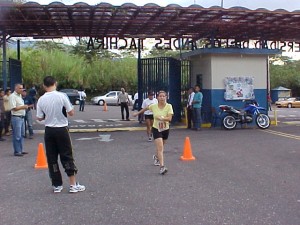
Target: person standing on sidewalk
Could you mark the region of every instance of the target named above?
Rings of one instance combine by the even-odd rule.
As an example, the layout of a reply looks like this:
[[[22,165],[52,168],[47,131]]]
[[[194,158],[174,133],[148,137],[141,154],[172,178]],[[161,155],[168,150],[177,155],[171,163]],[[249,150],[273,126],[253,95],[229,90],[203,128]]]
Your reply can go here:
[[[79,98],[79,111],[82,111],[83,113],[85,105],[85,101],[86,97],[87,97],[85,92],[83,88],[81,87],[79,91],[78,90]]]
[[[11,120],[13,131],[13,140],[14,156],[22,156],[28,153],[23,151],[23,144],[24,130],[25,132],[24,126],[24,122],[25,112],[28,108],[28,106],[24,104],[24,102],[22,98],[23,86],[22,84],[15,84],[15,88],[14,92],[10,95],[9,100],[10,107],[11,109],[11,113],[12,117]]]
[[[193,112],[193,108],[192,104],[194,96],[195,92],[194,94],[194,89],[192,87],[188,90],[188,94],[187,109],[187,129],[191,129],[192,127]]]
[[[134,95],[133,101],[134,101],[132,109],[132,111],[138,110],[138,93],[137,91]]]
[[[2,137],[4,125],[5,111],[4,104],[3,95],[4,97],[4,92],[1,88],[0,91],[0,141],[5,141],[4,137],[3,139]]]
[[[153,116],[153,112],[149,110],[146,110],[144,113],[146,123],[148,139],[149,142],[152,141],[152,128],[154,119]],[[157,104],[158,102],[156,98],[154,98],[154,93],[150,91],[148,94],[148,98],[144,100],[142,104],[142,108],[146,108],[153,104]]]
[[[43,96],[40,97],[37,103],[37,119],[40,121],[45,120],[45,132],[44,137],[49,173],[53,188],[54,193],[62,192],[63,186],[62,176],[59,168],[58,159],[59,155],[61,163],[64,168],[66,173],[69,178],[70,185],[69,192],[74,193],[85,191],[85,186],[79,184],[76,180],[76,175],[78,171],[75,165],[73,155],[73,150],[69,133],[67,115],[72,116],[74,115],[74,109],[68,98],[65,94],[56,91],[57,84],[55,79],[51,76],[46,76],[43,81],[43,85],[46,92]]]
[[[127,92],[126,93],[124,88],[121,88],[121,92],[118,96],[118,103],[120,103],[121,108],[121,112],[122,120],[124,120],[124,108],[126,112],[126,119],[127,121],[131,120],[129,118],[129,110],[128,106],[130,103],[130,101],[129,96]]]
[[[24,99],[24,104],[28,106],[28,109],[26,111],[24,121],[25,133],[24,137],[27,138],[27,130],[29,134],[28,138],[30,139],[33,139],[33,126],[32,111],[34,107],[34,101],[32,97],[33,96],[28,95],[26,90],[24,89],[22,93],[23,101]]]
[[[203,95],[200,91],[200,87],[199,85],[195,85],[194,92],[195,92],[194,97],[192,102],[193,106],[193,129],[197,131],[201,130],[201,125],[202,121],[201,116],[201,109],[202,105]]]
[[[158,96],[158,103],[156,104],[148,105],[150,106],[144,108],[138,112],[133,114],[133,116],[136,116],[148,110],[152,111],[153,113],[154,121],[152,129],[153,137],[155,141],[156,149],[156,155],[153,155],[154,163],[154,165],[160,166],[160,174],[163,175],[168,171],[167,167],[165,167],[164,162],[164,156],[163,154],[164,150],[164,146],[169,135],[169,123],[171,122],[174,112],[173,114],[173,109],[172,105],[166,102],[167,96],[166,92],[164,91],[159,91]]]
[[[268,107],[269,111],[272,111],[272,100],[269,92],[267,95]]]
[[[4,102],[5,114],[4,127],[5,131],[5,135],[8,136],[10,135],[9,129],[11,122],[11,114],[9,100],[9,96],[11,95],[11,91],[10,89],[6,89],[5,92],[5,94],[3,98]]]

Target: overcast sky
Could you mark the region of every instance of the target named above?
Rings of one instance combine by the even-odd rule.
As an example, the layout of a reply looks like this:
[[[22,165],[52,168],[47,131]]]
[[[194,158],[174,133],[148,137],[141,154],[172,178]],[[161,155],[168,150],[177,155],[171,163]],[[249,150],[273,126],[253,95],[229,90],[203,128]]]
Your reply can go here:
[[[206,8],[217,5],[220,6],[222,0],[105,0],[101,1],[97,0],[52,0],[54,1],[48,0],[30,0],[33,1],[38,2],[41,4],[48,4],[55,1],[60,1],[67,5],[71,5],[77,2],[86,2],[91,5],[97,4],[101,2],[106,2],[116,6],[121,5],[125,3],[133,3],[139,6],[144,5],[148,3],[153,3],[157,4],[161,6],[165,6],[169,4],[177,4],[183,6],[189,6],[195,3],[202,6]],[[289,11],[300,10],[300,0],[223,0],[223,8],[229,8],[235,6],[240,6],[245,7],[250,9],[265,8],[269,10],[284,9]]]

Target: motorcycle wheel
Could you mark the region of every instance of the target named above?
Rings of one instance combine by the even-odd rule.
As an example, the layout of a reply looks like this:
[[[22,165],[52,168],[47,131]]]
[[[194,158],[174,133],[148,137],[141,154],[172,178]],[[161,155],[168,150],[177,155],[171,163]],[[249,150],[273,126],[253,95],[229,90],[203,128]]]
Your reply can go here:
[[[261,114],[257,115],[256,119],[256,123],[259,128],[264,129],[265,129],[269,128],[270,124],[270,119],[268,115],[264,114]]]
[[[224,117],[222,122],[225,129],[230,130],[235,128],[237,124],[236,120],[233,116],[229,115],[228,115]]]

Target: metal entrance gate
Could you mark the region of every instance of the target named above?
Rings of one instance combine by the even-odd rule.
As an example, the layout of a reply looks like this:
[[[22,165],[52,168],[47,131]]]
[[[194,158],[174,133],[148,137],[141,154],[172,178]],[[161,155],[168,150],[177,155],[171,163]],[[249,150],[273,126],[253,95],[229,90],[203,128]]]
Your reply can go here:
[[[139,93],[143,93],[143,97],[139,100],[141,105],[141,100],[147,98],[147,94],[150,90],[156,93],[161,90],[167,91],[168,95],[168,102],[172,104],[174,112],[173,122],[181,122],[183,98],[185,92],[190,85],[190,61],[181,61],[173,58],[165,57],[161,57],[159,58],[141,59],[141,75],[142,81],[139,86]]]
[[[20,60],[16,60],[16,59],[9,58],[9,82],[11,90],[13,91],[14,89],[15,84],[19,83],[22,84],[22,65]]]

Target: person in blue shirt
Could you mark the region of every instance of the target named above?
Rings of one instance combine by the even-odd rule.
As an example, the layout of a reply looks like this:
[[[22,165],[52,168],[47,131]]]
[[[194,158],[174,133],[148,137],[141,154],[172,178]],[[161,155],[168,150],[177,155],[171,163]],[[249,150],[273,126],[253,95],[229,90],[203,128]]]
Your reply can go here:
[[[25,138],[27,138],[27,130],[29,134],[29,139],[32,139],[34,134],[33,131],[33,124],[32,111],[34,107],[34,98],[33,100],[32,96],[28,95],[26,90],[24,89],[22,93],[22,97],[24,101],[24,104],[28,106],[28,110],[27,108],[24,119],[25,125]]]
[[[200,130],[201,130],[201,125],[202,121],[201,116],[201,111],[203,95],[200,91],[200,87],[199,85],[195,85],[194,92],[195,93],[193,99],[192,103],[193,109],[193,129],[197,131]]]

